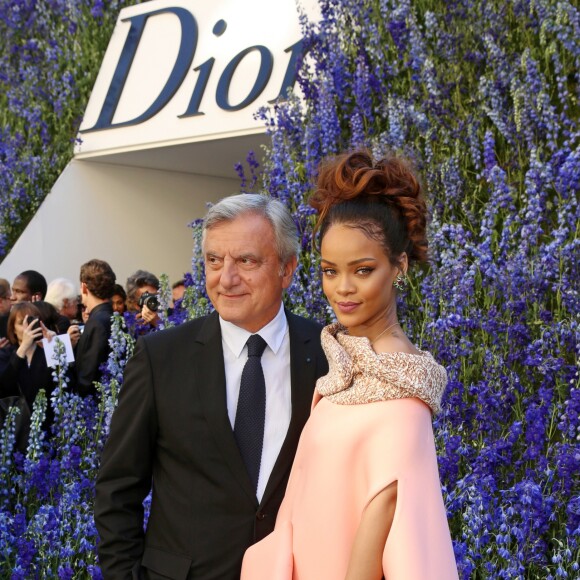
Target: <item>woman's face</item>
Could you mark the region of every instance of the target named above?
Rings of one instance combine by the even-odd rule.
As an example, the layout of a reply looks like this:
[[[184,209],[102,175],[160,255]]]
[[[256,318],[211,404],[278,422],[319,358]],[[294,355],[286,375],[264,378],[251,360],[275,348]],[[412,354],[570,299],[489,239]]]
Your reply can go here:
[[[321,261],[323,290],[340,323],[348,328],[350,334],[357,336],[366,336],[372,338],[384,329],[385,323],[392,315],[396,315],[396,294],[393,284],[395,277],[407,268],[407,257],[403,254],[400,267],[393,266],[386,255],[383,246],[378,242],[368,237],[360,229],[336,223],[328,229],[321,243]]]
[[[26,317],[26,315],[18,315],[15,321],[14,332],[15,335],[17,339],[19,345],[22,341],[24,329],[24,321]]]
[[[114,312],[118,312],[119,314],[123,314],[125,311],[125,301],[124,301],[122,296],[117,294],[116,294],[111,298],[111,302],[112,306]]]

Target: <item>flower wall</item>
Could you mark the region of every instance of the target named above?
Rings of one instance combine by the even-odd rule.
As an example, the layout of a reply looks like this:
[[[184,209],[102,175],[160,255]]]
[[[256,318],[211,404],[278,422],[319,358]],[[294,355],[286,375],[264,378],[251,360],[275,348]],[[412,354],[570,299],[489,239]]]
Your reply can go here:
[[[102,59],[120,8],[125,4],[138,3],[116,0],[3,0],[0,5],[0,261],[5,257],[73,155],[73,143]]]
[[[281,199],[293,210],[303,247],[298,272],[285,300],[292,310],[325,322],[332,318],[320,289],[317,257],[311,246],[313,216],[306,202],[321,158],[355,147],[367,146],[378,155],[392,149],[413,159],[423,177],[432,211],[430,230],[432,263],[428,269],[411,271],[411,285],[400,301],[400,316],[409,335],[448,369],[450,379],[441,414],[434,421],[442,483],[461,578],[578,578],[580,554],[580,398],[578,360],[580,352],[579,129],[580,12],[574,3],[565,1],[321,0],[322,19],[316,24],[302,20],[308,55],[299,77],[304,99],[292,98],[260,113],[273,139],[263,166],[258,168],[252,153],[238,169],[245,190],[263,190]],[[117,321],[111,342],[113,350],[97,402],[80,401],[67,390],[63,376],[56,376],[61,387],[49,403],[61,410],[53,436],[45,438],[35,429],[28,449],[14,455],[11,419],[0,435],[0,575],[17,578],[99,576],[91,508],[98,459],[122,382],[122,370],[134,343]],[[198,250],[193,258],[183,309],[164,321],[167,326],[208,311],[203,284],[203,270]],[[199,225],[194,225],[193,235],[199,243]]]

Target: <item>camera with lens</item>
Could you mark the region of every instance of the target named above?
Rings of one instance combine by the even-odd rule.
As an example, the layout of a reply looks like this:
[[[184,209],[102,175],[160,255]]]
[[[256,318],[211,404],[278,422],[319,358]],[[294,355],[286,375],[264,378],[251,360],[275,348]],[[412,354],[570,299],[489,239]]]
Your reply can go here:
[[[139,298],[138,304],[141,309],[145,306],[147,306],[149,310],[154,311],[152,312],[157,312],[159,305],[159,300],[157,294],[152,293],[148,292],[144,292]]]

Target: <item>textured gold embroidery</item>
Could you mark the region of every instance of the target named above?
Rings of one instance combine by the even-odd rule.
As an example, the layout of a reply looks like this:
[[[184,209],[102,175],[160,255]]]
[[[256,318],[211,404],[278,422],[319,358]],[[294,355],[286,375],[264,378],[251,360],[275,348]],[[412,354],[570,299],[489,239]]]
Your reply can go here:
[[[348,405],[362,404],[393,399],[416,397],[424,401],[435,414],[441,410],[441,399],[447,383],[447,374],[445,369],[435,361],[430,353],[421,350],[419,355],[399,352],[385,353],[375,353],[368,338],[351,336],[344,333],[344,328],[338,322],[324,328],[321,337],[322,345],[329,362],[329,373],[318,380],[316,387],[319,393],[333,403]]]

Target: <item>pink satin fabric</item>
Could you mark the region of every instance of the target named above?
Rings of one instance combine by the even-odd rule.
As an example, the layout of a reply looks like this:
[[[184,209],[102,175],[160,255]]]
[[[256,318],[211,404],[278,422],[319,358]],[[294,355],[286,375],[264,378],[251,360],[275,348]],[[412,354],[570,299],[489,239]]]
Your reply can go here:
[[[346,575],[352,546],[364,509],[376,495],[394,481],[398,482],[397,504],[393,524],[383,552],[383,569],[386,580],[453,580],[458,578],[451,540],[442,497],[429,407],[416,398],[399,399],[356,405],[338,405],[316,396],[313,412],[302,433],[286,494],[275,527],[292,524],[293,580],[342,580]],[[260,551],[259,558],[248,558],[244,565],[242,580],[286,580],[275,575],[269,557],[276,559],[276,547],[269,549],[259,543],[255,549]]]

